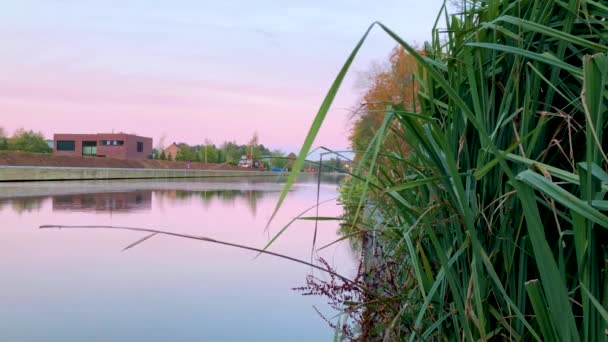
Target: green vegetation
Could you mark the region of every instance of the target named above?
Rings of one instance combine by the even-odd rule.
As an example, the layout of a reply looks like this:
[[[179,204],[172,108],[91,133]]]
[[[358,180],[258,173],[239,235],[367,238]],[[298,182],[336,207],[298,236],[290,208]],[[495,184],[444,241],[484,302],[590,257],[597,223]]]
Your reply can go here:
[[[250,145],[240,145],[233,141],[227,141],[218,147],[212,143],[190,146],[186,144],[180,144],[176,160],[179,161],[185,161],[187,160],[199,162],[218,163],[237,163],[241,158],[241,156],[251,152],[252,149]],[[253,154],[257,159],[263,155],[269,155],[272,153],[263,145],[258,145],[253,148]]]
[[[183,143],[177,144],[179,148],[174,160],[179,161],[186,161],[210,163],[226,163],[236,165],[243,155],[251,154],[257,159],[261,159],[272,167],[278,167],[282,168],[287,167],[290,161],[285,153],[279,150],[270,150],[262,144],[257,144],[257,136],[247,144],[239,144],[234,141],[225,141],[222,145],[217,146],[207,139],[204,144],[195,145],[191,146]],[[161,160],[170,160],[164,149],[160,149],[160,153],[155,153],[153,158]]]
[[[4,150],[8,150],[9,144],[9,139],[4,128],[0,127],[0,151]]]
[[[338,157],[330,157],[332,158],[322,160],[322,166],[321,168],[322,172],[348,172],[348,168],[346,167],[345,166],[345,160],[341,159]],[[316,168],[320,167],[317,165],[312,166]]]
[[[41,133],[30,130],[18,129],[10,138],[4,129],[0,126],[0,151],[19,151],[24,152],[47,153],[51,153],[52,149],[48,145],[46,141]]]
[[[608,111],[608,7],[602,2],[587,0],[550,1],[542,0],[487,0],[465,3],[457,15],[445,15],[445,35],[435,28],[432,41],[419,52],[382,24],[374,24],[394,39],[418,63],[415,78],[418,88],[413,105],[386,101],[382,123],[373,133],[342,197],[347,207],[347,234],[363,235],[364,272],[362,293],[343,303],[344,314],[336,334],[366,340],[468,340],[605,341],[608,325],[608,224],[606,193],[608,189],[607,125]],[[372,25],[346,61],[320,108],[293,169],[300,170],[343,79]],[[411,148],[386,150],[382,148],[389,137]],[[275,215],[298,173],[293,171],[275,209]]]

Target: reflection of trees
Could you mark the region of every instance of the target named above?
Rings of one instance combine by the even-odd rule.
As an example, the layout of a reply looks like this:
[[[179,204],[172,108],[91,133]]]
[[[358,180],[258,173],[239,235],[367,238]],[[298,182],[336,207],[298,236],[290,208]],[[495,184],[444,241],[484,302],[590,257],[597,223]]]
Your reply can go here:
[[[44,200],[48,197],[24,197],[22,198],[17,198],[5,200],[0,200],[0,209],[3,209],[5,205],[10,205],[13,211],[19,214],[26,212],[39,212],[42,207]]]
[[[204,207],[209,207],[213,201],[218,200],[225,204],[233,204],[240,200],[244,200],[254,216],[257,211],[257,202],[267,193],[272,191],[248,190],[205,190],[199,191],[177,190],[157,190],[154,194],[164,199],[168,199],[178,201],[189,201],[195,198],[200,200]]]
[[[136,190],[138,191],[120,192],[92,193],[84,194],[62,195],[53,196],[53,211],[95,211],[128,212],[144,210],[151,210],[151,198],[152,191],[148,190]]]

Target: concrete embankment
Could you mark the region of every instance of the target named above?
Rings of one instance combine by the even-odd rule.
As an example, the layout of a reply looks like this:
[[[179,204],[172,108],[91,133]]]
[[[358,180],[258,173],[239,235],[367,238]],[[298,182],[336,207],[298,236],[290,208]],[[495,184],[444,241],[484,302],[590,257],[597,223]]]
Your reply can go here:
[[[216,170],[194,170],[160,169],[107,168],[65,167],[41,167],[19,166],[0,166],[0,182],[29,181],[74,180],[93,180],[116,179],[150,179],[173,178],[197,178],[220,177],[253,177],[285,175],[288,173],[277,173],[265,171]]]

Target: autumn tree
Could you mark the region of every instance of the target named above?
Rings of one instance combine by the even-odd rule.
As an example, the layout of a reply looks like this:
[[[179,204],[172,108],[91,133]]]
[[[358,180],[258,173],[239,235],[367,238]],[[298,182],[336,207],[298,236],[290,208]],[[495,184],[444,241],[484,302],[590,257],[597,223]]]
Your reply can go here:
[[[414,76],[417,66],[415,59],[401,47],[397,47],[392,50],[387,65],[371,72],[367,79],[367,86],[363,96],[363,103],[353,116],[354,120],[349,138],[353,149],[356,153],[356,158],[360,158],[384,120],[387,107],[392,104],[404,103],[405,107],[415,110],[415,98],[418,88]],[[397,139],[391,139],[390,132],[384,144],[386,150],[397,152],[407,153],[408,147]],[[403,128],[391,125],[390,129],[394,132],[398,132]]]

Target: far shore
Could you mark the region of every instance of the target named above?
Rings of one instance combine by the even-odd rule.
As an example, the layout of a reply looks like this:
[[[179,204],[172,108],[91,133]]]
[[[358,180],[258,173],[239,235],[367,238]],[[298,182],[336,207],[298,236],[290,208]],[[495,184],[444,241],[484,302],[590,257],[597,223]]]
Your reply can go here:
[[[225,163],[219,164],[213,163],[193,162],[189,163],[189,168],[186,161],[151,160],[145,159],[122,159],[102,157],[56,155],[48,153],[32,153],[24,152],[4,151],[0,153],[0,166],[52,167],[89,168],[133,169],[140,169],[203,170],[222,170],[255,171],[255,169],[241,168]]]
[[[0,183],[5,182],[51,181],[95,180],[130,179],[159,179],[182,178],[207,178],[230,177],[236,178],[259,177],[273,177],[289,174],[286,172],[252,171],[235,169],[231,170],[161,169],[137,168],[102,168],[80,167],[51,167],[29,166],[0,166]]]

